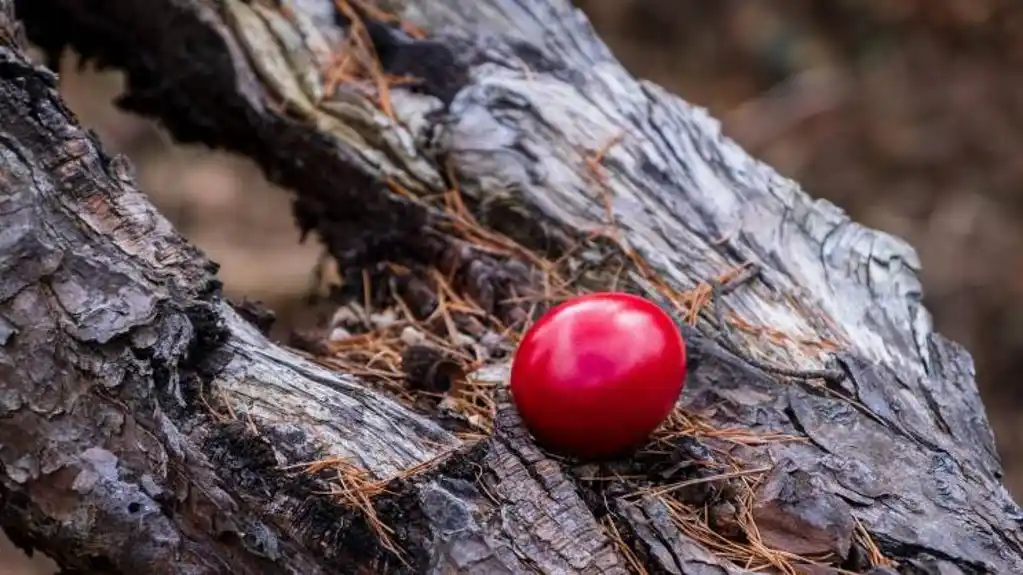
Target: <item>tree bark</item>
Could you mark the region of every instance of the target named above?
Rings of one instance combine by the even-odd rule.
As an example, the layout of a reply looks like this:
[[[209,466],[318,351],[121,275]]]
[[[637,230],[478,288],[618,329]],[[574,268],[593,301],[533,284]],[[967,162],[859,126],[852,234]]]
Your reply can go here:
[[[781,572],[1023,573],[1022,515],[999,481],[1002,472],[967,352],[934,332],[921,299],[916,252],[897,238],[858,225],[832,204],[816,200],[726,139],[707,113],[626,72],[566,0],[393,0],[377,3],[404,27],[357,2],[202,0],[14,1],[28,37],[54,60],[65,47],[127,74],[123,108],[161,120],[177,140],[228,149],[254,158],[272,180],[294,190],[296,223],[317,236],[349,280],[367,274],[409,296],[414,315],[430,316],[443,293],[415,289],[434,268],[452,277],[452,289],[485,314],[456,313],[454,322],[486,360],[469,382],[503,381],[506,367],[498,325],[518,326],[543,309],[527,301],[551,275],[551,261],[571,271],[576,289],[629,289],[674,307],[677,293],[709,295],[702,282],[750,261],[760,272],[748,285],[711,291],[716,309],[683,326],[692,362],[680,410],[655,446],[623,460],[595,463],[557,457],[534,445],[498,384],[492,434],[477,441],[437,409],[416,407],[364,377],[324,367],[324,352],[304,353],[273,344],[222,297],[212,263],[173,230],[138,190],[127,160],[109,157],[62,103],[54,74],[27,61],[10,0],[0,0],[0,523],[16,544],[52,555],[68,572],[125,573],[520,573],[737,573],[763,566]],[[414,78],[383,95],[366,61],[340,65],[338,55],[372,55],[388,76]],[[437,200],[457,185],[467,213]]]

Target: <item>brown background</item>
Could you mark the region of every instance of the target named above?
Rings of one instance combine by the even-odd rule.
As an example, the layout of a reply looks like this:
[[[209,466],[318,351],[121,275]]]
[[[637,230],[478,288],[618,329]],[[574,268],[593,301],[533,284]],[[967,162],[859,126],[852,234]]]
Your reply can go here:
[[[1016,374],[1023,374],[1023,93],[1023,4],[1010,0],[715,0],[577,0],[617,55],[632,72],[666,86],[689,101],[709,108],[724,124],[724,130],[754,154],[800,182],[811,195],[831,199],[860,222],[907,238],[921,253],[927,302],[941,331],[968,346],[977,361],[978,377],[999,443],[1011,491],[1023,499],[1023,426],[1015,424],[1023,399],[1016,389]],[[64,64],[62,87],[71,106],[113,151],[125,153],[135,162],[141,186],[179,229],[222,265],[222,277],[231,295],[263,299],[286,321],[299,321],[303,293],[318,252],[315,245],[300,246],[288,212],[288,192],[268,186],[250,162],[207,150],[177,147],[150,122],[118,113],[109,103],[121,88],[118,75],[76,71],[71,59]],[[39,561],[30,570],[5,541],[0,546],[0,573],[48,573],[48,566]]]

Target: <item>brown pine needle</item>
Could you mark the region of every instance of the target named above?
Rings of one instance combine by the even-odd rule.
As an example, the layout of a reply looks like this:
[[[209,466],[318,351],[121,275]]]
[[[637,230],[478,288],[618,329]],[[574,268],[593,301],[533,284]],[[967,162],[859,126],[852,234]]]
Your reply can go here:
[[[872,536],[859,519],[854,517],[854,520],[856,525],[854,537],[864,548],[868,554],[868,560],[873,567],[895,567],[895,562],[886,557],[880,549]]]
[[[636,554],[628,545],[624,540],[611,517],[607,515],[602,521],[605,532],[615,545],[624,558],[631,571],[637,575],[648,575],[649,571],[645,567]]]
[[[384,11],[365,0],[348,0],[360,7],[369,17],[378,21],[394,24],[398,24],[405,32],[414,38],[421,39],[426,37],[426,32],[422,29],[409,23],[403,21],[394,15]]]
[[[361,56],[367,73],[377,86],[378,94],[378,103],[381,109],[392,121],[396,121],[390,98],[390,92],[386,76],[380,65],[376,51],[369,37],[368,31],[357,11],[353,9],[348,0],[334,0],[335,7],[351,22],[349,30],[357,54]]]
[[[626,497],[633,498],[645,496],[654,497],[658,497],[678,490],[687,487],[700,484],[726,480],[745,476],[764,473],[771,470],[772,466],[766,466],[758,468],[746,470],[741,470],[700,478],[675,483],[654,489],[646,488],[638,491]]]

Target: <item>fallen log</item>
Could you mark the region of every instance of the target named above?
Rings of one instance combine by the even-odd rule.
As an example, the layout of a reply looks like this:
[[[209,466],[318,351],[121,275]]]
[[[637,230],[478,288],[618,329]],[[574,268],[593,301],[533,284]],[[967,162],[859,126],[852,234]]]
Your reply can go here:
[[[581,15],[564,0],[391,0],[372,7],[364,1],[112,0],[103,3],[39,0],[13,2],[28,38],[55,62],[66,47],[127,74],[123,108],[161,120],[175,138],[252,156],[272,180],[293,190],[296,222],[323,243],[345,280],[336,295],[354,332],[305,342],[306,352],[276,345],[221,295],[213,265],[146,202],[123,158],[110,157],[61,102],[53,73],[29,63],[10,0],[0,0],[0,375],[0,525],[18,546],[47,553],[69,572],[224,573],[432,572],[663,573],[814,572],[1023,573],[1022,515],[1000,483],[1001,469],[967,352],[934,332],[921,297],[916,254],[905,242],[858,224],[743,152],[704,111],[626,73]],[[647,447],[622,461],[577,462],[543,451],[524,432],[502,386],[514,335],[560,296],[603,288],[646,294],[679,314],[693,359],[681,407]],[[362,317],[384,306],[399,310],[387,322]],[[739,285],[728,281],[751,262],[758,273]]]

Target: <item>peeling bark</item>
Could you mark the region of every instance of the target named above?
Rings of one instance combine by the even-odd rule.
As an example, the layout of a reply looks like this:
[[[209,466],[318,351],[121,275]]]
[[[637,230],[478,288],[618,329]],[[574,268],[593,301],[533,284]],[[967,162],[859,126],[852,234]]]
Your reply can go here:
[[[1000,483],[1001,469],[967,352],[935,333],[922,304],[915,251],[900,240],[860,225],[740,150],[705,112],[625,72],[585,21],[565,0],[391,0],[378,5],[427,32],[423,39],[362,13],[375,51],[387,74],[417,77],[416,85],[391,88],[392,118],[363,84],[343,84],[325,98],[322,69],[354,25],[327,0],[294,0],[281,6],[237,0],[116,0],[88,5],[67,0],[14,1],[29,38],[53,58],[66,47],[128,74],[123,108],[161,120],[178,140],[228,149],[254,158],[273,180],[294,190],[296,223],[318,236],[344,273],[367,268],[406,295],[420,317],[438,304],[416,286],[419,271],[434,267],[455,277],[455,288],[507,325],[524,320],[531,311],[508,300],[536,286],[536,261],[526,252],[482,250],[434,197],[457,183],[475,219],[544,257],[564,259],[586,286],[649,290],[630,253],[638,254],[666,286],[680,292],[749,260],[761,268],[757,279],[715,300],[742,322],[779,331],[737,330],[729,340],[712,314],[683,329],[693,360],[682,407],[718,428],[797,437],[800,441],[731,442],[704,432],[664,439],[662,453],[597,464],[559,459],[534,445],[500,389],[494,434],[472,444],[439,418],[411,408],[353,375],[329,370],[307,356],[272,343],[222,298],[212,264],[175,232],[139,192],[126,160],[109,157],[60,101],[53,74],[26,61],[8,1],[0,0],[0,525],[19,546],[43,550],[69,571],[171,573],[501,572],[604,573],[737,573],[743,570],[684,529],[677,504],[704,513],[716,532],[741,540],[747,503],[765,544],[795,553],[832,555],[804,569],[819,573],[883,571],[858,533],[859,524],[904,573],[1023,573],[1022,515]],[[327,457],[345,458],[377,480],[395,478],[372,503],[402,555],[393,554],[363,513],[327,495],[332,477],[294,466]],[[793,369],[836,369],[841,378],[789,377],[758,364],[764,360]],[[497,353],[475,377],[502,380],[507,366]],[[722,477],[717,465],[736,460],[763,473]],[[458,327],[485,343],[493,329],[460,317]],[[380,265],[398,262],[413,271],[401,279]],[[595,177],[590,155],[600,152],[605,179]],[[592,233],[607,230],[609,210],[617,233],[598,240]],[[438,459],[430,469],[405,477],[403,470]],[[650,494],[671,488],[670,500]]]

